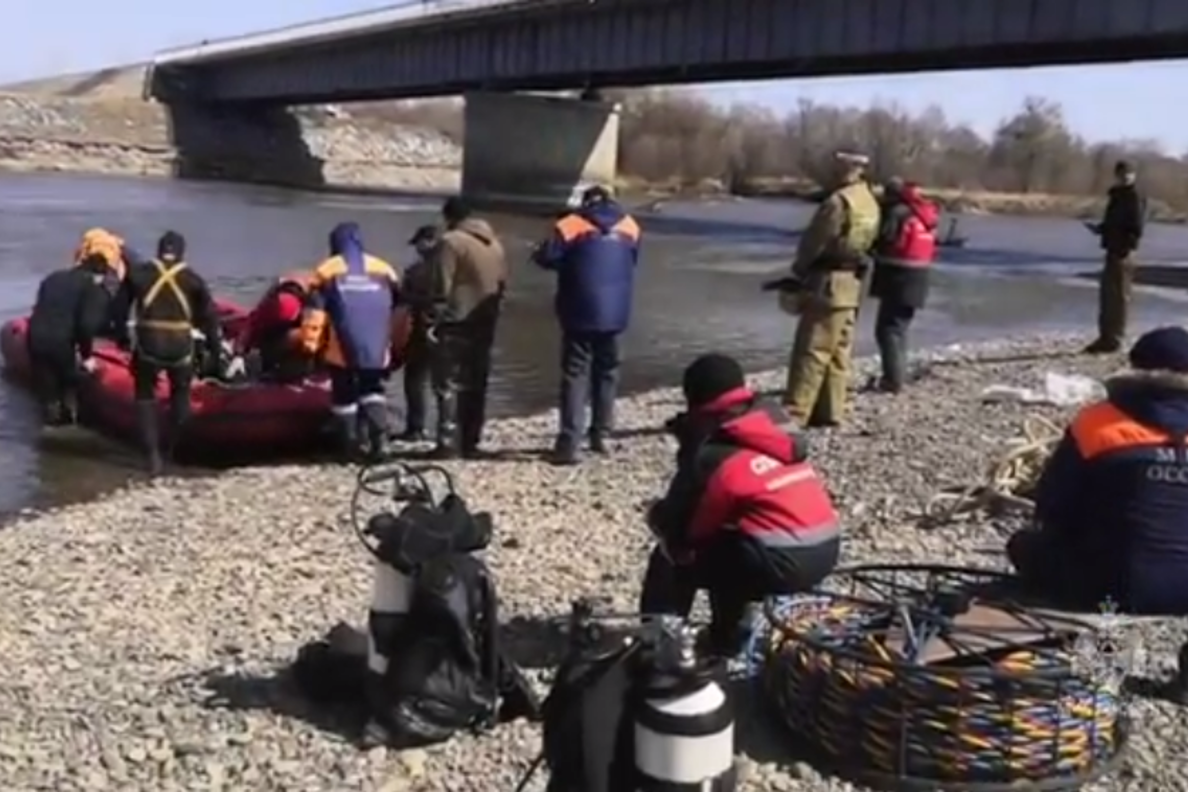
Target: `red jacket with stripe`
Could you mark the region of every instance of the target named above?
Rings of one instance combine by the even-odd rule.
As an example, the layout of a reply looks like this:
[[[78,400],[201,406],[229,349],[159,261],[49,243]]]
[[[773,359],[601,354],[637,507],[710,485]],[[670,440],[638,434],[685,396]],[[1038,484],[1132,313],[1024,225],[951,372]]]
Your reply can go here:
[[[653,508],[650,518],[653,529],[672,547],[695,551],[724,530],[738,531],[772,552],[785,552],[840,539],[840,520],[822,480],[807,459],[806,441],[783,428],[791,420],[777,408],[759,403],[753,391],[740,387],[680,421],[677,470],[663,499]]]

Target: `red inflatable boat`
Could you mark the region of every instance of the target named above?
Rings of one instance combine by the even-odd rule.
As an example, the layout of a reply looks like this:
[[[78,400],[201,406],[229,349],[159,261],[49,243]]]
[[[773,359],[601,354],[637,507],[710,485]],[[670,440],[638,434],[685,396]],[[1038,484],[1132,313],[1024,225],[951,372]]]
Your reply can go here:
[[[191,417],[174,446],[174,453],[191,459],[220,460],[296,452],[318,447],[324,440],[330,412],[330,393],[327,380],[317,379],[286,386],[272,383],[224,384],[208,380],[194,382],[191,400]],[[123,439],[134,440],[136,429],[133,384],[128,354],[109,341],[98,341],[94,352],[98,367],[80,391],[80,411],[86,423]],[[26,343],[27,317],[6,322],[0,330],[0,347],[8,373],[24,384],[29,382],[30,364]],[[239,334],[248,311],[235,304],[219,300],[218,304],[226,336],[232,337]],[[168,408],[167,386],[163,376],[156,396],[163,410]]]

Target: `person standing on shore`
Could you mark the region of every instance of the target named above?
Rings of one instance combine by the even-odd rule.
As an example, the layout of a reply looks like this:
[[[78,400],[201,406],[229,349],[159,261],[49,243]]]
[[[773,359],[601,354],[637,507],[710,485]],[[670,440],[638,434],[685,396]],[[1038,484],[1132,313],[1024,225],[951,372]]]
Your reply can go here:
[[[871,285],[871,296],[880,300],[875,322],[875,336],[880,355],[882,372],[879,389],[888,393],[898,393],[904,386],[907,376],[907,332],[916,312],[925,306],[929,285],[929,272],[935,258],[937,247],[936,231],[940,215],[936,205],[924,199],[917,185],[892,179],[884,189],[880,234],[876,244],[875,267]]]
[[[562,329],[560,425],[552,456],[557,464],[577,464],[582,434],[587,432],[591,451],[606,454],[606,437],[613,428],[620,358],[619,337],[629,326],[633,301],[635,271],[638,261],[641,230],[636,221],[613,199],[608,188],[593,185],[582,194],[579,208],[558,219],[549,238],[538,246],[532,256],[537,265],[557,274],[555,310]],[[587,401],[591,406],[589,430],[585,427]]]
[[[451,197],[441,207],[446,229],[431,258],[431,288],[434,318],[431,349],[431,375],[437,406],[436,457],[443,459],[478,456],[485,422],[487,390],[496,331],[509,273],[504,247],[489,223],[472,216],[471,209],[461,198]]]
[[[404,442],[418,442],[425,439],[427,397],[430,387],[430,328],[433,321],[431,260],[441,242],[441,231],[436,225],[425,225],[417,229],[409,241],[419,259],[403,272],[403,298],[412,315],[412,328],[402,371],[405,406],[405,421],[404,430],[398,439]]]
[[[336,421],[344,461],[350,461],[360,448],[359,427],[366,426],[369,457],[381,458],[387,445],[388,410],[384,386],[390,360],[391,316],[400,299],[400,278],[390,264],[366,252],[358,224],[345,222],[334,227],[329,240],[330,256],[314,268],[310,286],[310,304],[302,327],[307,355],[318,355],[330,373],[332,409]]]
[[[807,427],[836,426],[844,419],[850,375],[853,340],[857,314],[863,296],[864,278],[870,266],[870,251],[878,236],[881,215],[879,204],[863,175],[869,159],[864,155],[841,151],[834,154],[837,186],[819,206],[801,238],[789,281],[780,291],[781,308],[800,317],[791,354],[784,403],[791,415]]]
[[[1102,221],[1088,227],[1099,236],[1101,247],[1106,253],[1099,284],[1098,338],[1084,350],[1089,354],[1109,354],[1117,352],[1122,348],[1126,331],[1135,265],[1133,257],[1139,245],[1145,227],[1146,201],[1137,189],[1135,167],[1126,161],[1119,161],[1114,170],[1116,184],[1109,189],[1106,206]]]

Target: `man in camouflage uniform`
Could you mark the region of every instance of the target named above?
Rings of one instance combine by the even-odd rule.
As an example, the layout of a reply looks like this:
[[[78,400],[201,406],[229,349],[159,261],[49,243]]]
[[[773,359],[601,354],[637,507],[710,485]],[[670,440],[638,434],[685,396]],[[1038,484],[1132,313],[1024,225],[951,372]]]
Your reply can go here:
[[[864,178],[868,158],[859,154],[838,151],[835,155],[837,181],[832,193],[821,203],[801,238],[788,287],[780,291],[781,308],[800,317],[791,354],[784,404],[790,413],[806,426],[837,426],[845,416],[855,324],[871,262],[869,253],[876,240],[881,218],[879,203]]]

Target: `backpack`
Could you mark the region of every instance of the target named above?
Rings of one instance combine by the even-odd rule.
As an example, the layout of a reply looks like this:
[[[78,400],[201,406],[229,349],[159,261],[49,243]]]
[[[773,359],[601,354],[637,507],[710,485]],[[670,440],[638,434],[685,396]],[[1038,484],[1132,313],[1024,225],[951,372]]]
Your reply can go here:
[[[415,582],[411,608],[402,629],[393,637],[399,648],[390,653],[390,665],[381,685],[368,694],[371,722],[368,728],[371,740],[398,747],[429,744],[444,741],[461,729],[482,730],[492,727],[498,718],[500,666],[496,598],[486,564],[469,554],[453,553],[423,563]]]
[[[379,540],[374,552],[380,562],[388,564],[414,579],[410,609],[384,651],[390,662],[384,677],[367,682],[367,635],[355,631],[354,641],[337,627],[327,639],[307,646],[299,654],[295,670],[299,686],[315,702],[357,704],[367,721],[363,736],[364,746],[383,745],[399,748],[442,742],[461,729],[480,730],[493,726],[498,720],[538,715],[539,706],[530,686],[517,666],[503,655],[499,645],[497,597],[490,572],[484,562],[470,553],[489,544],[492,528],[489,514],[472,514],[462,499],[452,494],[435,507],[418,503],[407,506],[399,515],[383,514],[371,518],[365,533]]]

